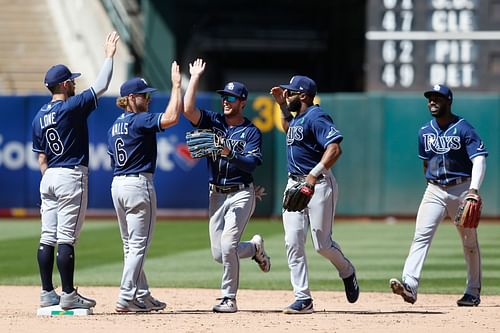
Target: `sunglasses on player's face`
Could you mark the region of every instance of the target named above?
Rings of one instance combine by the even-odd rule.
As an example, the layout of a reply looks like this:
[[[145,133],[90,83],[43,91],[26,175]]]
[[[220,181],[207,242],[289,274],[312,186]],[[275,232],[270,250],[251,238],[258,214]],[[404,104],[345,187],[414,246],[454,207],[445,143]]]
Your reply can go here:
[[[295,91],[287,90],[287,96],[290,97],[294,96],[299,95],[302,93],[298,91]]]
[[[139,96],[143,97],[145,100],[149,101],[151,98],[151,93],[147,92],[148,93],[140,93],[135,95]]]
[[[236,102],[238,99],[237,97],[229,95],[224,95],[221,97],[223,101],[228,101],[226,102],[232,103]]]

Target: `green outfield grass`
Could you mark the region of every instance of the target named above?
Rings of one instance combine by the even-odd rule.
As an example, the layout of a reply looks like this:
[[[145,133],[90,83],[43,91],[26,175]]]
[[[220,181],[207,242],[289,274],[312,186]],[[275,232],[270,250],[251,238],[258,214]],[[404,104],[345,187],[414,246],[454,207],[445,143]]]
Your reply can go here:
[[[147,276],[152,287],[186,287],[219,288],[222,267],[211,258],[207,221],[170,221],[157,224],[146,267]],[[334,226],[334,238],[341,246],[344,252],[355,265],[362,291],[382,291],[389,292],[388,281],[391,277],[400,277],[404,262],[412,239],[414,226],[413,222],[399,223],[340,221]],[[110,220],[90,220],[85,224],[76,253],[76,267],[75,284],[80,285],[94,285],[119,286],[122,267],[122,248],[117,223]],[[36,258],[40,224],[33,220],[15,220],[11,222],[0,218],[0,285],[38,285],[39,280]],[[458,235],[452,223],[446,220],[438,229],[425,265],[419,293],[463,293],[466,275],[462,249]],[[283,230],[280,221],[251,220],[245,232],[244,239],[250,239],[253,234],[259,233],[264,236],[266,249],[272,260],[271,272],[263,274],[252,260],[241,260],[240,289],[291,289],[284,247]],[[483,294],[500,294],[500,257],[499,252],[500,224],[484,223],[479,229],[483,269]],[[322,257],[314,252],[308,238],[308,257],[311,290],[343,290],[343,285],[335,269]],[[54,282],[59,286],[59,278],[55,269]]]

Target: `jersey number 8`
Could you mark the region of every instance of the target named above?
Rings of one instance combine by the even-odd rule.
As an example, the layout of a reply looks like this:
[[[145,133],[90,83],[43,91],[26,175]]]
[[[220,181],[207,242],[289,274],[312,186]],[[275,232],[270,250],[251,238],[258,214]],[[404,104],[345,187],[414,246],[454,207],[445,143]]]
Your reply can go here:
[[[56,155],[62,155],[64,151],[64,147],[62,141],[61,143],[60,137],[56,129],[52,128],[51,128],[46,131],[46,139],[48,143],[50,150]]]

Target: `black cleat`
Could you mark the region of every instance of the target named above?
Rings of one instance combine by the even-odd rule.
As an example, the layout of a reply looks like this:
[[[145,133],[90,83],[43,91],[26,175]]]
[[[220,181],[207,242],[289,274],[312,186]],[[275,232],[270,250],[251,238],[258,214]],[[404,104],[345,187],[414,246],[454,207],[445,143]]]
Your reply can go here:
[[[480,296],[475,297],[475,296],[468,294],[464,294],[462,298],[457,301],[457,304],[460,308],[460,306],[464,306],[468,307],[477,306],[480,304]]]
[[[356,278],[355,271],[352,275],[344,279],[343,280],[345,288],[346,297],[349,303],[354,303],[358,300],[360,291],[358,283]]]

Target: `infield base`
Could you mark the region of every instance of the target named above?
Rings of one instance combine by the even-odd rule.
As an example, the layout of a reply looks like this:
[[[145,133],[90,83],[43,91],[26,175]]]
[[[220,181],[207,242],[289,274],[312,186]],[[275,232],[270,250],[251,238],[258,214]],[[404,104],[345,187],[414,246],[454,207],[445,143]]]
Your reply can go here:
[[[75,309],[63,310],[59,305],[55,305],[55,306],[44,307],[37,310],[37,316],[84,316],[93,314],[93,310],[91,309]]]

